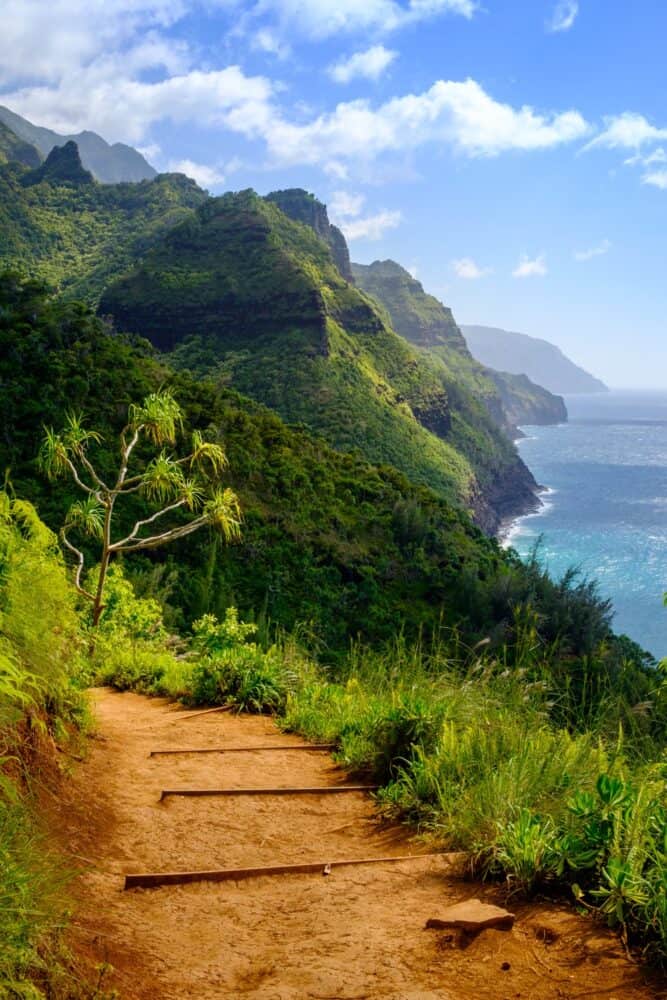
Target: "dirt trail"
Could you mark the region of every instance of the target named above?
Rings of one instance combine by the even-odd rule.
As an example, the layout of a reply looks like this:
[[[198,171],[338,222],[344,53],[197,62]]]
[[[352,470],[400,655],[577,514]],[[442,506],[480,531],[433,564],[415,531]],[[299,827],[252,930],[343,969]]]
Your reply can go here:
[[[95,962],[108,961],[116,968],[113,981],[124,1000],[172,1000],[246,997],[267,1000],[360,1000],[365,997],[392,1000],[570,1000],[599,997],[608,1000],[648,1000],[661,994],[624,955],[616,938],[564,907],[546,904],[514,907],[518,919],[512,932],[486,930],[464,948],[441,932],[424,929],[425,921],[449,905],[474,896],[504,905],[504,897],[497,889],[465,883],[448,856],[361,868],[334,869],[331,875],[293,875],[218,884],[207,883],[123,892],[123,875],[128,872],[197,869],[420,853],[426,848],[400,828],[383,826],[375,819],[372,801],[363,795],[158,800],[162,787],[304,786],[338,784],[347,779],[326,753],[310,752],[148,757],[153,748],[275,743],[294,745],[299,738],[278,733],[270,719],[216,714],[176,723],[173,704],[99,689],[95,694],[99,733],[86,760],[76,769],[58,819],[71,853],[86,866],[75,887],[77,906],[73,935],[75,946]]]

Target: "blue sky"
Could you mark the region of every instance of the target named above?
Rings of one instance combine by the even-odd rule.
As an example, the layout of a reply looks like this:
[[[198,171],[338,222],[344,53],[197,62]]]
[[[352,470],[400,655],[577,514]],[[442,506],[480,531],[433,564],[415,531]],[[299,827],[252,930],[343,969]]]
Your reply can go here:
[[[182,169],[214,193],[251,186],[263,193],[284,186],[305,186],[329,204],[331,217],[346,231],[354,260],[392,257],[414,271],[427,289],[452,306],[458,321],[502,326],[553,340],[577,361],[616,386],[667,387],[667,287],[663,249],[667,200],[667,117],[664,52],[667,4],[654,0],[324,0],[3,0],[3,30],[0,36],[0,101],[36,122],[65,132],[88,128],[141,148],[158,169]]]

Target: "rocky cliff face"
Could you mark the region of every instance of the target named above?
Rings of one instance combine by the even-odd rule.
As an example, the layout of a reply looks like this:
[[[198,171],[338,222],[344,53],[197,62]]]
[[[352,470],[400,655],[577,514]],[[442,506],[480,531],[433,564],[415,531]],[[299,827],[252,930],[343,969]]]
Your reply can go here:
[[[272,192],[265,199],[275,204],[289,217],[310,227],[329,247],[334,262],[343,278],[350,283],[354,281],[347,244],[343,234],[338,228],[330,223],[326,206],[311,194],[299,188]]]

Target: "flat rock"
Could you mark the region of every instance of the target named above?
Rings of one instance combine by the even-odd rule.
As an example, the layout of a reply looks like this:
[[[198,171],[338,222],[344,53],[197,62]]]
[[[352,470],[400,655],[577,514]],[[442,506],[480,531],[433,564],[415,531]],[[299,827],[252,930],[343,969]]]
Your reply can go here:
[[[454,928],[470,932],[477,932],[491,928],[507,930],[511,929],[515,920],[515,915],[506,910],[494,905],[484,903],[478,899],[471,899],[445,909],[438,918],[430,918],[426,924],[426,929],[445,929]]]

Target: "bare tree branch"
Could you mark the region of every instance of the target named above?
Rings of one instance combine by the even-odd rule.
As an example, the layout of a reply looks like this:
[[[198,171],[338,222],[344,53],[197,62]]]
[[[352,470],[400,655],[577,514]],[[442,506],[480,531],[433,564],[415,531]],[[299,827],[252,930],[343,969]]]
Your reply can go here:
[[[92,601],[95,600],[94,596],[86,590],[81,584],[81,578],[84,566],[84,554],[71,543],[67,537],[64,526],[60,531],[60,537],[63,543],[77,558],[77,566],[74,583],[78,592]]]
[[[158,511],[150,517],[137,522],[129,535],[125,538],[115,543],[110,546],[110,551],[119,551],[122,547],[135,539],[141,528],[156,521],[164,515],[185,505],[187,500],[181,499],[176,502]]]

